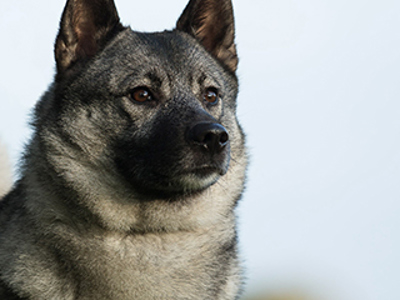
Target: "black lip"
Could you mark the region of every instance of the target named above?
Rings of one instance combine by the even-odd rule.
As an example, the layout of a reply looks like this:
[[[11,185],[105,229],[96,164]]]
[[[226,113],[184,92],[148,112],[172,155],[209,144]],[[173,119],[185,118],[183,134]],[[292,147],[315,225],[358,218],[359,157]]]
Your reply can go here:
[[[204,167],[199,167],[185,171],[183,174],[193,174],[197,175],[201,177],[205,177],[216,173],[220,175],[224,175],[226,172],[222,169],[218,167],[212,166],[202,166]]]

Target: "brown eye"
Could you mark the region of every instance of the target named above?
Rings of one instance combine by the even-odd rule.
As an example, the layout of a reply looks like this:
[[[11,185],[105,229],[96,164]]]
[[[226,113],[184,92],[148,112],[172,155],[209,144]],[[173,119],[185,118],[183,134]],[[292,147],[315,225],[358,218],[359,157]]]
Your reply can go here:
[[[204,100],[208,102],[209,103],[214,105],[218,103],[219,97],[218,90],[217,90],[213,88],[209,88],[205,91],[204,96]]]
[[[153,100],[152,94],[150,92],[147,88],[143,87],[140,87],[135,89],[130,92],[130,97],[131,95],[132,100],[143,103],[144,102]]]

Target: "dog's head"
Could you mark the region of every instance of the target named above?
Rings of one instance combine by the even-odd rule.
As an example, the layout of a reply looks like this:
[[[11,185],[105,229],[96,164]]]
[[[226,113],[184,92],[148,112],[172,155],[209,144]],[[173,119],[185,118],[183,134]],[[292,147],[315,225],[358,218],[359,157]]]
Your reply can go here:
[[[191,0],[178,21],[175,30],[156,33],[139,33],[121,25],[113,0],[69,0],[64,11],[55,48],[57,71],[55,83],[48,94],[37,106],[36,127],[53,155],[46,160],[54,164],[57,174],[69,181],[69,185],[87,191],[91,189],[100,194],[106,189],[122,189],[119,183],[124,182],[123,191],[129,190],[142,199],[179,198],[204,192],[227,176],[228,171],[241,173],[236,177],[243,178],[244,158],[243,134],[236,120],[236,101],[238,86],[235,74],[238,62],[234,40],[234,24],[231,0]],[[243,179],[231,184],[242,185]]]

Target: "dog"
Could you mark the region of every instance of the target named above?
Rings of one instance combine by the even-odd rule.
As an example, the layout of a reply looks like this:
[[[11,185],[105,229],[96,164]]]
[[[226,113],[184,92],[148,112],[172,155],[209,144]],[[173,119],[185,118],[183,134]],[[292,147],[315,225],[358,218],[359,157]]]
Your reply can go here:
[[[243,280],[241,262],[238,253],[235,209],[243,191],[247,162],[245,137],[236,117],[236,100],[238,92],[237,63],[233,10],[231,0],[190,0],[173,30],[153,33],[136,32],[122,25],[113,0],[67,0],[55,44],[56,73],[54,81],[35,107],[33,121],[34,133],[25,150],[19,179],[0,203],[0,299],[7,300],[63,299],[67,300],[222,299],[239,299]]]

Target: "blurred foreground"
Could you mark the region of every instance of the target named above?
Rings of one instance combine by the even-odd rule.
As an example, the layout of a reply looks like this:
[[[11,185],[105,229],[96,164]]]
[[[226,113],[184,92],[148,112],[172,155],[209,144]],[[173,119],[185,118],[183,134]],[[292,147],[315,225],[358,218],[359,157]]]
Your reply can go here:
[[[288,293],[282,292],[284,293],[260,293],[248,296],[246,296],[241,300],[316,300],[300,293],[290,292],[286,292]]]

